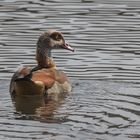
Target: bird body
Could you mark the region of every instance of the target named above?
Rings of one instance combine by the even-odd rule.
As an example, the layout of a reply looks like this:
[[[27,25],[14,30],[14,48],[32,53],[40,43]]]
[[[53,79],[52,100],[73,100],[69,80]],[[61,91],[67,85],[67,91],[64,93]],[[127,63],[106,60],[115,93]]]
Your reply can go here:
[[[66,49],[72,51],[74,51],[65,41],[61,33],[54,30],[49,30],[49,31],[42,34],[39,38],[37,43],[36,54],[37,66],[33,68],[23,67],[18,70],[13,76],[11,80],[10,89],[10,93],[13,95],[42,95],[46,94],[48,98],[49,97],[53,96],[54,97],[63,93],[66,93],[71,91],[71,86],[70,82],[68,78],[64,72],[57,69],[56,65],[53,60],[51,56],[51,50],[61,48]]]

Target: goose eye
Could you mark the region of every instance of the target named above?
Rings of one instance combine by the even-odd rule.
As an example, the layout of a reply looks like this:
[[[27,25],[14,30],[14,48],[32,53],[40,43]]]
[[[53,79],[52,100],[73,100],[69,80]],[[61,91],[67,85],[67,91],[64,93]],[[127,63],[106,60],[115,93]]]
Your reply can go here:
[[[55,36],[56,40],[60,39],[59,38],[58,35]]]
[[[51,37],[53,39],[58,41],[62,39],[61,35],[54,33],[56,34],[52,34]]]
[[[62,39],[61,35],[56,34],[58,35],[55,36],[55,40],[57,40],[58,41]]]

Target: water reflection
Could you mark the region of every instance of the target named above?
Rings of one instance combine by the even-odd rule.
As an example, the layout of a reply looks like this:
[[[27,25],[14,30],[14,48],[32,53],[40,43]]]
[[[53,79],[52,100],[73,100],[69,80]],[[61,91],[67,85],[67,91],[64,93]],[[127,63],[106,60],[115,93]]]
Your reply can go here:
[[[56,120],[59,118],[55,118],[54,115],[55,113],[59,108],[65,101],[66,95],[62,94],[64,95],[60,97],[55,100],[48,99],[47,97],[33,95],[17,96],[12,96],[12,100],[16,110],[16,112],[20,114],[22,119],[22,116],[27,115],[28,115],[27,117],[28,119],[28,116],[32,117],[33,120],[33,118],[42,121],[40,120],[45,120],[47,122],[54,122],[59,121],[60,123],[60,120]]]
[[[21,112],[23,114],[27,114],[31,115],[35,114],[35,113],[37,109],[38,108],[43,107],[45,106],[45,102],[43,98],[44,97],[38,96],[17,96],[13,97],[12,101],[13,99],[13,101],[17,112]]]

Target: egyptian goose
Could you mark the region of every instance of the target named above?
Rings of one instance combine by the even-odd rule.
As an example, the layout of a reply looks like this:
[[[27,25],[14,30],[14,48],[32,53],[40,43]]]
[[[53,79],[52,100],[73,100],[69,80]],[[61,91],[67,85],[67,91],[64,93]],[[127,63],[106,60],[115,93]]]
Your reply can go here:
[[[10,89],[11,96],[12,95],[46,95],[49,97],[61,94],[62,93],[66,93],[71,91],[71,86],[68,78],[65,73],[57,69],[56,65],[55,64],[51,55],[51,50],[60,48],[65,49],[72,51],[74,51],[74,49],[69,46],[65,41],[61,33],[57,31],[53,30],[49,30],[41,35],[38,40],[37,44],[36,53],[37,66],[33,68],[23,67],[18,70],[13,76],[11,80]]]

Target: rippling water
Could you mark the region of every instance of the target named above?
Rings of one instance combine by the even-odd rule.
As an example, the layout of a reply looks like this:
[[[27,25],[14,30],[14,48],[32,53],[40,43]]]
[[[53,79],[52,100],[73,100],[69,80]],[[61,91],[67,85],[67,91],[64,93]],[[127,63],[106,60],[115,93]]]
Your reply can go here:
[[[33,0],[1,0],[0,5],[0,83],[1,87],[0,102],[0,139],[33,139],[64,140],[68,139],[72,140],[113,140],[125,140],[140,139],[140,133],[140,66],[140,0],[81,0]],[[9,82],[12,75],[19,65],[24,65],[33,66],[36,64],[35,59],[35,50],[36,42],[40,34],[45,31],[53,28],[62,31],[67,41],[77,50],[73,53],[68,52],[61,50],[57,50],[52,53],[59,68],[65,70],[71,79],[73,87],[72,94],[57,102],[48,102],[46,106],[41,98],[36,101],[37,97],[24,99],[17,99],[16,103],[12,103],[9,93]]]

